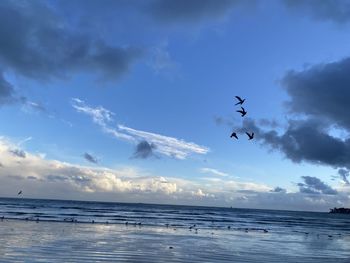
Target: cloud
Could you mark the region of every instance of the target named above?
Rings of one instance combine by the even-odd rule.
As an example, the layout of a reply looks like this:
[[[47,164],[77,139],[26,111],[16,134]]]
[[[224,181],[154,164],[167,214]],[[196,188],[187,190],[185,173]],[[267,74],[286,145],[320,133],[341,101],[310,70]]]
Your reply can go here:
[[[0,105],[17,104],[17,103],[22,105],[23,109],[27,111],[30,110],[34,110],[40,112],[47,113],[47,111],[45,107],[41,104],[28,100],[28,98],[19,95],[16,91],[14,86],[5,78],[4,74],[5,73],[0,71]]]
[[[288,159],[296,163],[306,162],[314,164],[330,166],[338,170],[338,174],[342,180],[344,187],[349,185],[350,153],[350,122],[347,114],[350,110],[349,102],[350,96],[350,78],[348,72],[350,72],[350,58],[346,58],[339,61],[319,64],[308,67],[301,71],[288,71],[282,79],[281,84],[289,96],[289,100],[285,103],[287,111],[287,123],[283,126],[268,120],[256,121],[250,118],[245,118],[240,126],[235,123],[233,129],[241,134],[248,130],[255,132],[255,139],[263,145],[270,149],[279,151]],[[331,188],[316,178],[304,177],[304,182],[298,184],[301,193],[335,195],[338,191]]]
[[[324,0],[320,1],[316,0],[283,0],[288,9],[292,10],[294,12],[300,12],[310,16],[316,20],[320,20],[329,21],[341,24],[349,22],[350,18],[350,5],[349,1],[345,0]]]
[[[69,179],[69,177],[67,177],[59,175],[52,175],[50,174],[46,176],[46,180],[53,182],[60,181],[65,181]]]
[[[166,41],[160,45],[153,48],[152,47],[151,54],[151,58],[150,65],[155,72],[155,73],[159,74],[160,73],[173,73],[177,70],[178,64],[174,62],[167,48],[168,45]]]
[[[347,193],[343,193],[335,195],[312,194],[308,194],[297,192],[261,192],[255,194],[247,195],[243,195],[239,200],[240,204],[245,207],[251,207],[258,208],[273,207],[273,209],[284,210],[290,210],[313,211],[320,211],[327,212],[331,208],[335,206],[340,207],[348,206],[347,205],[350,200]]]
[[[350,96],[350,78],[348,73],[350,70],[350,59],[346,58],[338,61],[314,65],[301,71],[288,71],[282,79],[281,84],[289,96],[289,100],[285,103],[289,119],[284,128],[280,127],[276,130],[271,127],[263,129],[262,124],[258,125],[256,121],[248,118],[243,121],[243,127],[235,127],[238,131],[243,132],[247,129],[254,131],[256,135],[257,140],[275,150],[279,150],[289,159],[297,163],[305,161],[310,163],[326,165],[336,168],[350,168],[350,139],[348,136],[350,133],[350,122],[347,114],[350,110],[349,102]]]
[[[73,98],[72,100],[72,104],[73,108],[77,110],[79,112],[84,113],[92,117],[93,121],[97,124],[102,126],[111,121],[114,114],[110,111],[100,106],[95,108],[90,107],[85,104],[85,102],[77,98]]]
[[[0,170],[0,191],[3,196],[15,196],[18,189],[24,189],[28,198],[80,199],[89,200],[136,202],[226,206],[257,208],[286,209],[325,211],[334,206],[345,206],[349,201],[349,192],[346,188],[334,195],[334,190],[317,179],[304,177],[302,187],[319,192],[319,194],[309,194],[298,192],[288,192],[283,191],[271,192],[272,188],[266,185],[250,182],[227,180],[212,181],[201,183],[195,180],[187,180],[175,177],[159,176],[130,167],[111,169],[97,166],[93,168],[54,160],[45,159],[42,155],[26,151],[26,157],[18,163],[18,158],[9,151],[17,145],[0,137],[0,158],[3,166]],[[227,177],[219,177],[223,179]]]
[[[133,158],[144,159],[146,159],[150,157],[155,156],[153,152],[153,150],[157,147],[153,144],[151,144],[146,141],[140,141],[136,146],[135,153],[134,151]]]
[[[286,189],[280,187],[276,187],[272,190],[270,190],[270,192],[277,193],[286,193]]]
[[[22,103],[26,110],[33,110],[37,112],[46,113],[48,113],[48,111],[45,106],[39,103],[27,100],[26,98],[22,98]]]
[[[10,69],[24,76],[35,79],[43,79],[60,78],[68,76],[73,72],[77,71],[94,73],[97,72],[103,79],[116,79],[128,71],[131,66],[142,54],[142,49],[131,47],[122,47],[112,46],[97,37],[88,34],[84,34],[73,28],[71,23],[64,16],[60,16],[53,7],[46,2],[42,1],[27,1],[23,2],[9,1],[3,0],[0,4],[0,34],[2,37],[0,43],[0,64],[4,70]]]
[[[244,2],[245,1],[233,0],[223,0],[219,1],[211,0],[193,0],[189,1],[183,0],[174,1],[170,0],[156,0],[151,2],[147,9],[152,17],[157,21],[164,23],[191,23],[211,19],[219,18],[229,13],[233,7]]]
[[[339,175],[343,181],[346,185],[350,185],[349,178],[348,180],[349,174],[349,170],[343,169],[339,169],[338,172]]]
[[[329,165],[336,168],[339,167],[350,167],[350,163],[349,159],[350,155],[350,140],[343,140],[332,136],[328,134],[323,121],[315,119],[299,120],[291,120],[289,121],[286,129],[279,135],[276,130],[265,131],[259,128],[252,119],[246,119],[243,123],[243,127],[238,129],[241,133],[246,129],[254,131],[256,135],[256,139],[275,150],[279,150],[289,159],[297,163],[304,161],[317,164]]]
[[[258,120],[258,124],[265,127],[276,128],[280,126],[278,122],[275,120],[271,120],[264,118]]]
[[[49,183],[62,183],[73,191],[78,191],[83,193],[104,192],[132,192],[139,193],[148,192],[170,194],[177,191],[176,184],[170,182],[166,179],[161,177],[138,174],[133,170],[127,169],[113,170],[105,168],[93,168],[81,166],[53,160],[47,160],[39,155],[28,153],[23,161],[17,162],[16,157],[23,152],[17,151],[10,150],[15,146],[11,143],[2,139],[0,141],[0,157],[4,165],[0,172],[0,180],[6,177],[17,178],[22,180],[27,179],[38,181],[45,187]]]
[[[92,155],[88,153],[84,153],[83,157],[85,157],[83,158],[89,162],[96,164],[98,163],[98,159]]]
[[[220,177],[228,176],[228,174],[220,171],[216,169],[204,167],[205,168],[201,168],[200,171],[202,173],[208,173],[212,174],[216,176],[222,176]]]
[[[95,108],[89,106],[83,101],[79,99],[72,99],[72,106],[79,112],[84,113],[90,116],[96,124],[100,126],[104,132],[110,134],[116,138],[135,144],[145,141],[153,147],[152,151],[154,151],[167,156],[179,159],[186,159],[191,154],[206,154],[209,150],[207,147],[201,146],[191,142],[187,142],[183,140],[154,133],[138,130],[122,125],[118,124],[116,128],[112,128],[109,124],[113,119],[114,113],[100,106]]]
[[[92,118],[93,122],[97,124],[101,127],[104,132],[110,134],[119,139],[122,139],[128,141],[134,142],[134,139],[132,137],[122,133],[113,128],[110,127],[109,124],[113,119],[113,117],[114,113],[100,106],[94,108],[89,106],[83,101],[77,98],[73,98],[71,101],[72,107],[78,112],[86,114]]]
[[[334,195],[338,194],[338,192],[327,185],[318,178],[317,177],[307,176],[302,176],[302,178],[304,182],[296,184],[299,186],[299,190],[301,193],[312,194],[319,194]]]
[[[337,168],[350,168],[350,140],[348,136],[350,132],[350,120],[348,116],[350,109],[349,98],[350,100],[350,58],[345,58],[338,61],[313,65],[301,71],[297,71],[291,70],[286,73],[281,82],[283,86],[290,98],[286,104],[290,118],[284,130],[266,130],[262,129],[262,123],[257,124],[253,119],[245,119],[243,123],[243,128],[235,126],[241,132],[247,129],[255,131],[256,135],[256,139],[272,148],[280,151],[289,159],[295,162],[300,162],[304,161],[319,164],[327,165]],[[345,182],[347,181],[347,173],[341,170],[340,174]]]
[[[339,61],[315,65],[302,71],[289,71],[282,80],[282,84],[290,97],[290,100],[287,105],[290,112],[328,120],[342,127],[350,129],[350,121],[347,115],[347,112],[350,108],[348,101],[350,97],[350,92],[349,88],[350,82],[350,77],[348,73],[350,69],[350,58],[346,58]]]
[[[13,149],[8,151],[10,152],[10,153],[17,157],[24,158],[26,158],[26,154],[23,150],[17,149]]]
[[[13,86],[5,79],[3,72],[0,71],[0,106],[4,104],[8,104],[12,103],[16,100],[14,96],[15,91],[14,90]]]
[[[219,1],[211,0],[190,0],[192,1],[180,0],[175,1],[167,0],[131,1],[106,1],[100,2],[84,0],[77,0],[73,1],[60,1],[59,5],[64,9],[65,13],[71,13],[77,10],[81,11],[85,23],[92,23],[92,21],[98,21],[115,16],[122,17],[125,13],[132,17],[137,16],[138,20],[143,19],[142,21],[146,26],[150,17],[157,27],[171,24],[196,24],[213,20],[217,20],[228,15],[232,10],[240,5],[252,5],[256,1],[251,1],[247,4],[247,2],[242,0],[223,0]]]
[[[137,140],[145,140],[155,145],[155,151],[167,156],[172,157],[179,159],[186,159],[190,153],[202,154],[206,154],[209,150],[207,147],[201,146],[191,142],[187,142],[183,140],[154,133],[138,130],[127,127],[123,125],[118,125],[119,130],[131,136]]]

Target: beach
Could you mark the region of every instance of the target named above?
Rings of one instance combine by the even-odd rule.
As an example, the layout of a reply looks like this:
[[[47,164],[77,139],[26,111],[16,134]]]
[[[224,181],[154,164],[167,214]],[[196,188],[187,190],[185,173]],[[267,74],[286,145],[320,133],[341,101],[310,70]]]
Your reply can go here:
[[[254,230],[209,229],[197,230],[182,227],[178,228],[171,227],[127,225],[118,224],[54,222],[14,220],[5,219],[0,222],[0,262],[7,262],[350,262],[350,235],[327,236],[301,233],[277,233]]]

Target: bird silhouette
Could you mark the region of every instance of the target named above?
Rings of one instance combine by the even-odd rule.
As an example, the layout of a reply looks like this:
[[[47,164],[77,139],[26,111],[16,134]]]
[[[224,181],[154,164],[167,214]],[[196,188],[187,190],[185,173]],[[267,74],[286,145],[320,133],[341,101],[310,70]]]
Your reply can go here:
[[[231,136],[230,137],[230,138],[234,137],[234,138],[238,139],[238,137],[236,133],[237,132],[232,132]]]
[[[254,133],[253,131],[250,135],[247,131],[246,133],[249,138],[248,140],[252,140],[254,137]]]
[[[244,117],[247,113],[247,111],[242,107],[241,106],[241,110],[239,110],[235,111],[241,113],[241,117]]]
[[[21,195],[22,194],[22,190],[21,189],[18,193],[18,195]]]
[[[239,101],[234,105],[242,105],[245,101],[246,100],[239,97],[240,96],[235,96],[235,98]]]

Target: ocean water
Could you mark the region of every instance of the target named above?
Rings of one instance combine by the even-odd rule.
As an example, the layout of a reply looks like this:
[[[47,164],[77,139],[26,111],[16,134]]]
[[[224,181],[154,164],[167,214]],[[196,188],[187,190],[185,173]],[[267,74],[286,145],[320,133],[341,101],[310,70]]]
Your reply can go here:
[[[116,262],[213,262],[350,262],[350,216],[338,214],[286,211],[245,209],[163,205],[48,200],[0,198],[0,217],[5,217],[0,223],[0,262],[96,262],[109,261]]]

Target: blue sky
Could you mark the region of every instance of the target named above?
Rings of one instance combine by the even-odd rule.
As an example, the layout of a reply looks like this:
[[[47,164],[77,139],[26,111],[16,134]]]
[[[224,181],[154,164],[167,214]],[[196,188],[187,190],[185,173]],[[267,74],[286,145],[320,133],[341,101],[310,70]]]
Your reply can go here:
[[[14,196],[20,188],[27,197],[138,202],[152,202],[270,208],[327,210],[331,206],[349,205],[348,164],[346,160],[348,128],[347,122],[332,110],[341,98],[330,96],[330,106],[324,108],[321,100],[328,91],[347,95],[347,78],[340,76],[332,77],[333,68],[349,69],[345,60],[349,54],[349,33],[350,5],[348,1],[282,1],[175,1],[83,1],[46,1],[22,2],[4,1],[0,4],[2,40],[0,44],[0,89],[1,181],[0,196]],[[244,120],[236,113],[235,94],[246,98],[244,105],[248,112]],[[320,136],[305,144],[305,135],[315,127],[322,127],[327,129],[319,128]],[[247,128],[256,133],[256,138],[249,142],[244,132]],[[233,130],[240,132],[238,141],[229,138]],[[333,144],[327,140],[333,140],[343,150],[327,149]],[[16,150],[26,152],[25,157],[18,156]],[[347,111],[346,105],[338,110]]]

